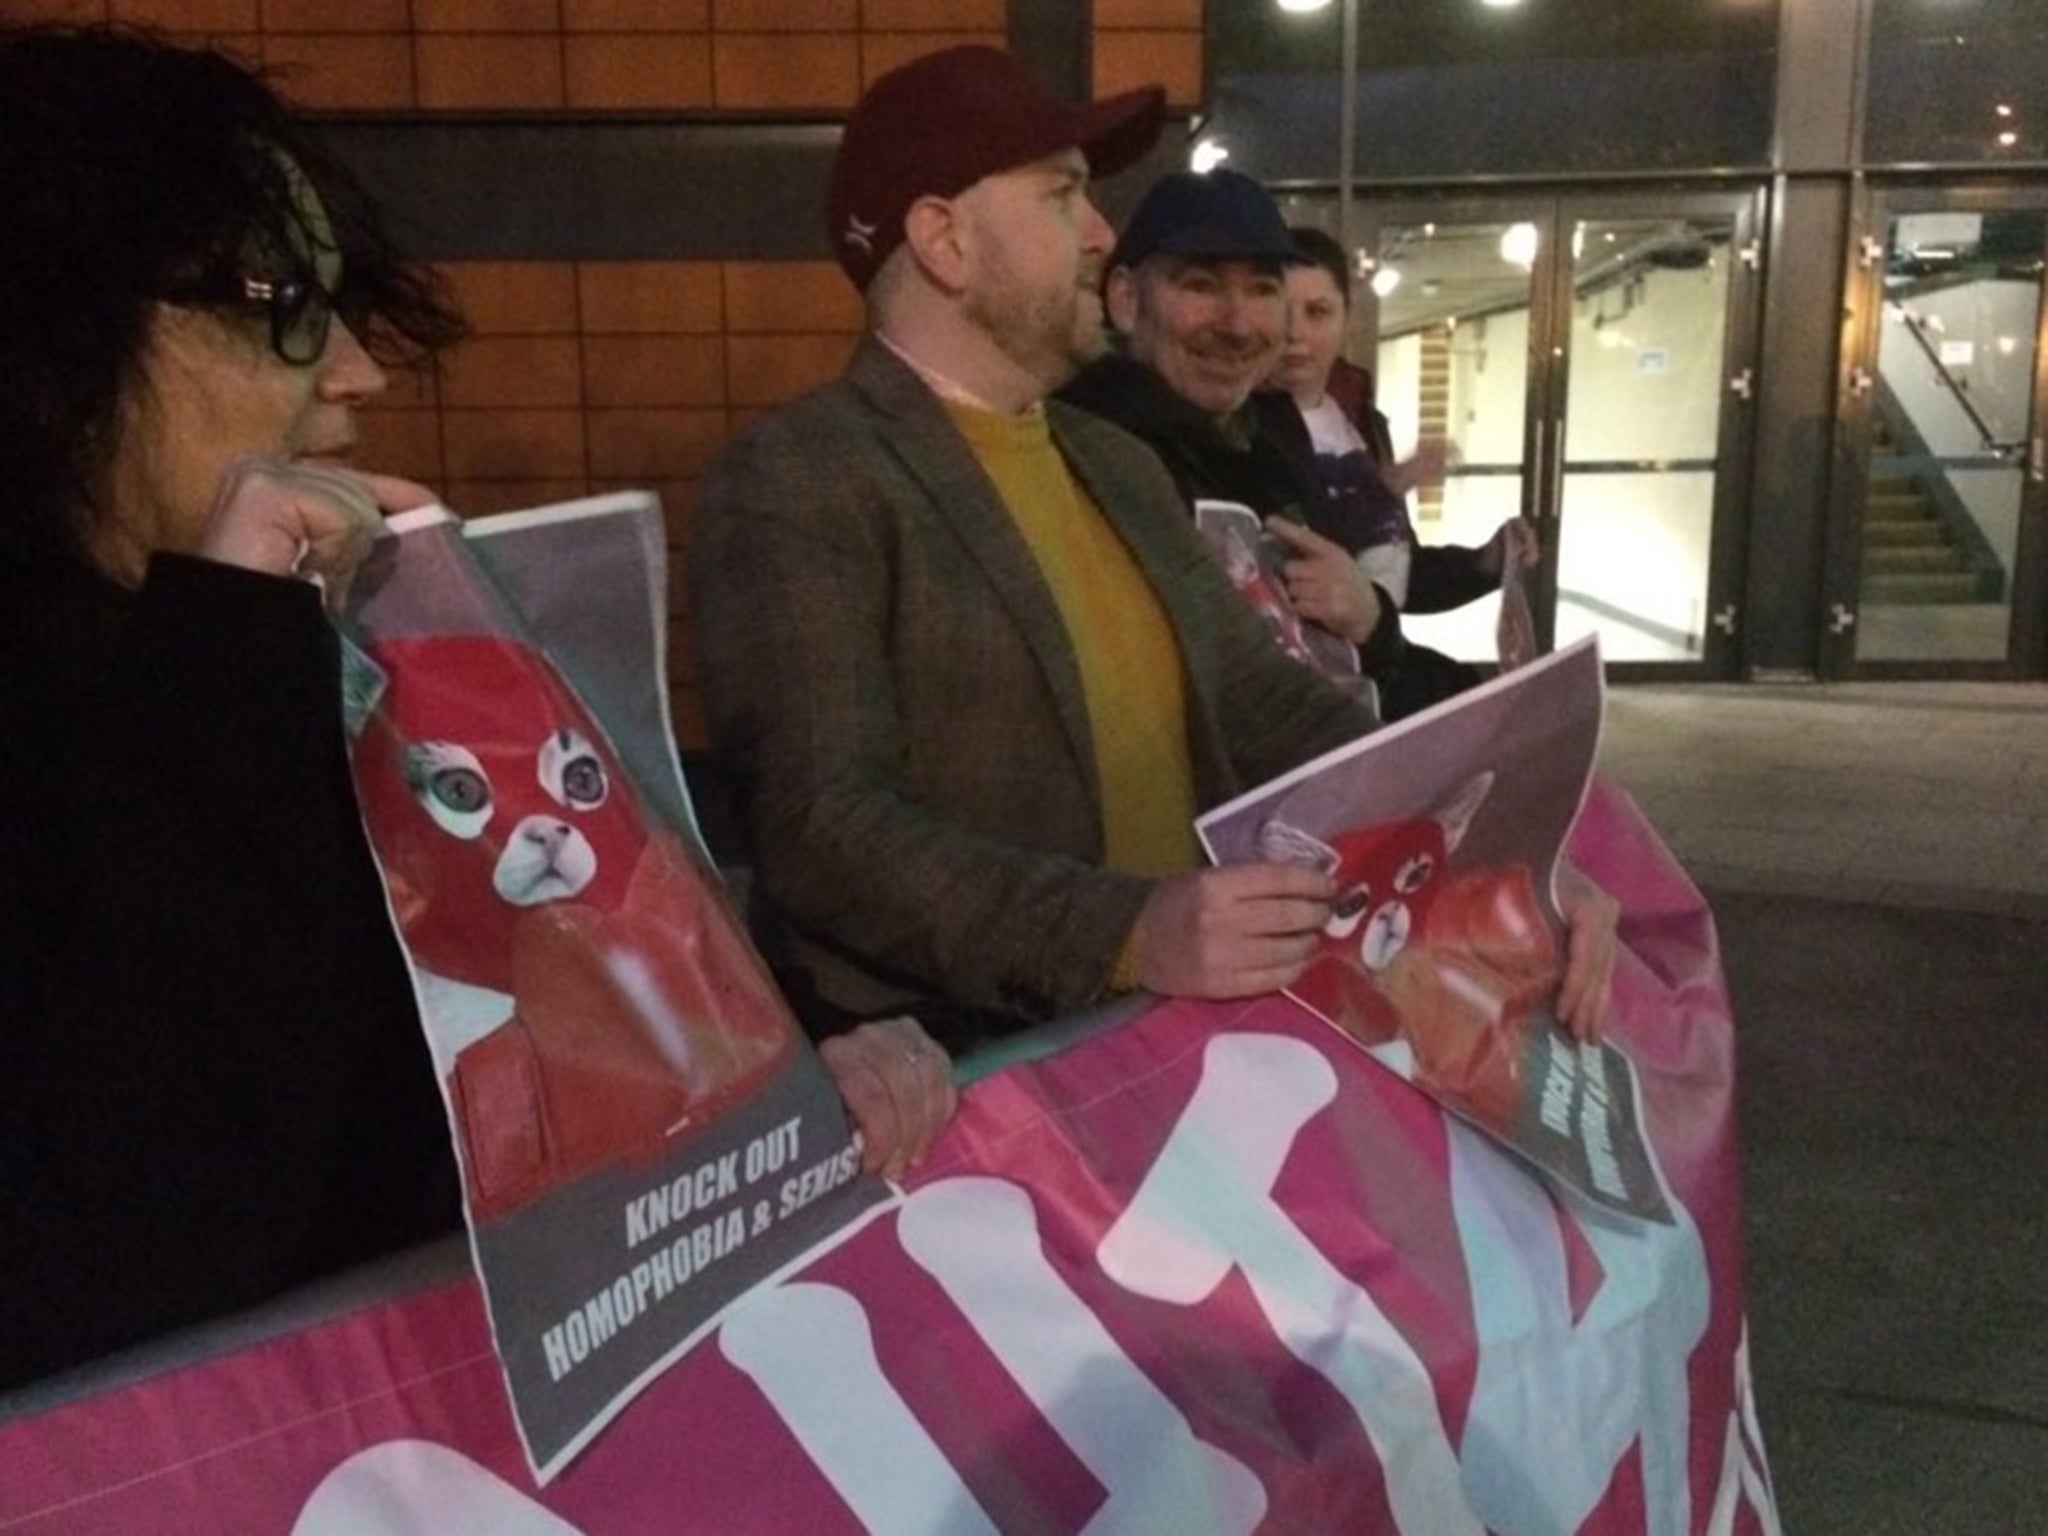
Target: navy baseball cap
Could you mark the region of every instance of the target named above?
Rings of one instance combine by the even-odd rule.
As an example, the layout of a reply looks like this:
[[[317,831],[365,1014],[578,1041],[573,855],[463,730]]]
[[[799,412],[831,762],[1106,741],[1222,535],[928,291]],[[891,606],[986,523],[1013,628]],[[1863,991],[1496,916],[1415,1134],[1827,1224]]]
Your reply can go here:
[[[1304,260],[1272,196],[1253,178],[1220,167],[1207,173],[1175,172],[1160,179],[1144,195],[1127,222],[1110,262],[1111,267],[1135,267],[1152,255],[1161,253],[1190,258],[1234,259],[1291,264]]]

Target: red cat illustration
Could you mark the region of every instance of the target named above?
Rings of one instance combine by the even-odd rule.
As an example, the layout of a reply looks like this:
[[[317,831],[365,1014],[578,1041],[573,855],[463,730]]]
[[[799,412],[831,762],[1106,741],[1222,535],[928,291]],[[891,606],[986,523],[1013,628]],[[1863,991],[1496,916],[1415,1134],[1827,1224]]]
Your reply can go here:
[[[1328,844],[1286,821],[1284,808],[1259,827],[1259,852],[1268,860],[1312,865],[1330,871],[1340,891],[1312,962],[1292,989],[1296,996],[1370,1047],[1404,1040],[1412,1050],[1414,1080],[1442,1095],[1480,1123],[1506,1134],[1524,1095],[1521,1060],[1526,1032],[1546,1017],[1562,974],[1558,943],[1525,865],[1451,871],[1449,861],[1494,782],[1492,773],[1480,773],[1431,816],[1344,832]]]
[[[793,1045],[795,1024],[708,877],[669,832],[650,826],[604,735],[543,657],[504,638],[472,635],[387,639],[369,650],[389,680],[354,754],[356,784],[406,942],[423,974],[476,1219],[493,1219],[601,1166],[642,1162],[764,1077]]]

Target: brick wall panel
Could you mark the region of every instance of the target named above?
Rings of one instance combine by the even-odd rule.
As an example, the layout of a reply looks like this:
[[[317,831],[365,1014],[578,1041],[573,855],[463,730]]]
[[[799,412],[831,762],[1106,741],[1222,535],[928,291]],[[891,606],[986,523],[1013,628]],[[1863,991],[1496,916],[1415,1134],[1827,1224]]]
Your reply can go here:
[[[861,90],[858,40],[853,34],[719,34],[714,37],[714,87],[717,107],[728,109],[842,110],[851,106]]]
[[[861,0],[862,27],[873,32],[904,31],[965,31],[1003,34],[1007,23],[1007,0]]]
[[[707,32],[711,25],[711,0],[562,0],[562,21],[565,31],[630,32]]]
[[[611,479],[685,479],[700,476],[706,463],[726,439],[726,419],[722,410],[674,409],[597,409],[587,413],[591,474]]]
[[[576,275],[584,330],[589,334],[714,333],[723,328],[723,307],[718,263],[706,262],[590,262],[579,265]]]
[[[17,23],[49,23],[88,24],[105,22],[111,18],[108,0],[0,0],[0,19]]]
[[[367,469],[406,477],[438,489],[444,477],[444,462],[441,450],[439,412],[432,410],[371,409],[360,414],[357,462]]]
[[[864,307],[856,289],[835,261],[807,262],[727,262],[723,270],[727,326],[733,333],[858,332],[864,325]]]
[[[860,0],[712,0],[713,27],[720,32],[853,32],[860,28]]]
[[[996,47],[1004,47],[1005,39],[1001,32],[921,32],[867,32],[860,39],[863,89],[888,72],[914,59],[955,45],[972,43]]]
[[[711,42],[708,34],[667,34],[571,35],[565,41],[565,96],[569,107],[590,110],[688,110],[709,107],[713,103]]]
[[[1097,29],[1138,29],[1200,31],[1204,28],[1203,0],[1094,0],[1092,15]]]
[[[587,477],[583,413],[574,409],[528,410],[443,410],[443,449],[447,473],[451,479],[560,479],[580,486]]]
[[[441,397],[447,405],[455,407],[492,406],[517,407],[577,406],[582,404],[582,367],[578,344],[574,337],[538,336],[478,336],[450,351],[441,364]]]
[[[587,493],[582,479],[532,477],[502,479],[450,480],[442,488],[445,504],[466,518],[526,509],[577,499]]]
[[[725,397],[725,348],[722,339],[707,337],[630,336],[588,336],[582,343],[584,398],[592,408],[671,405],[721,406]]]
[[[261,26],[265,32],[281,33],[290,32],[340,33],[363,32],[403,34],[411,30],[412,22],[408,0],[260,0]],[[164,8],[188,11],[195,7],[172,3]]]
[[[421,32],[461,32],[552,33],[560,30],[559,0],[411,0],[414,28]]]
[[[399,34],[266,34],[262,46],[263,62],[277,73],[276,86],[288,99],[310,108],[357,109],[405,109],[414,105],[412,41]]]
[[[562,51],[558,36],[546,35],[486,34],[422,34],[416,39],[419,105],[428,110],[504,109],[544,109],[562,106],[564,99]]]
[[[254,33],[262,28],[257,0],[115,0],[75,19],[86,21],[111,20],[189,34]],[[10,9],[0,6],[0,16],[18,20]],[[39,19],[49,13],[41,6],[30,8]],[[74,18],[50,16],[53,20]]]
[[[1098,31],[1094,40],[1093,93],[1097,98],[1155,83],[1165,86],[1168,103],[1179,108],[1199,105],[1202,86],[1202,35],[1198,32],[1160,31]]]
[[[450,263],[444,270],[453,296],[474,329],[480,334],[533,334],[574,333],[578,328],[578,293],[575,267],[570,263],[505,261]]]
[[[838,375],[850,357],[857,339],[851,335],[789,336],[734,336],[728,340],[727,398],[739,406],[767,406],[781,403]]]

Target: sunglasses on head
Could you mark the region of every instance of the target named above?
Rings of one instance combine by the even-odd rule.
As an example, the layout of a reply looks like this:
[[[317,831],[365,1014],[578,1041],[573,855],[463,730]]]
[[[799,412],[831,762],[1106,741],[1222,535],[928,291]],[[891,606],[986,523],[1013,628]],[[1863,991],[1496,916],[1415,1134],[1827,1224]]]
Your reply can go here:
[[[271,349],[280,360],[297,367],[315,363],[324,351],[336,310],[336,297],[316,277],[304,272],[279,277],[231,276],[223,281],[185,287],[166,296],[173,303],[230,303],[262,308],[268,317]]]

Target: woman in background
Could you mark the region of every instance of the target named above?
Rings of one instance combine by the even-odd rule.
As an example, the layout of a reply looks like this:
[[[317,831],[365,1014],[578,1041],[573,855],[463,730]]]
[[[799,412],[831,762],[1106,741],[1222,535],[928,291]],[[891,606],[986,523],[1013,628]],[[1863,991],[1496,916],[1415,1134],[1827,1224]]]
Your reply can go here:
[[[1441,479],[1447,457],[1441,440],[1426,441],[1410,459],[1396,463],[1386,416],[1375,406],[1372,375],[1341,356],[1350,315],[1350,270],[1341,246],[1322,230],[1298,225],[1288,231],[1304,259],[1286,270],[1287,323],[1284,346],[1269,382],[1291,394],[1306,421],[1327,489],[1339,496],[1364,476],[1374,475],[1403,499],[1414,487]],[[1525,568],[1535,563],[1539,553],[1533,530],[1519,517],[1508,520],[1482,546],[1421,545],[1404,515],[1401,537],[1361,550],[1357,558],[1364,571],[1405,612],[1429,614],[1460,607],[1499,589],[1505,560],[1512,558]],[[1382,681],[1383,709],[1395,719],[1479,681],[1479,670],[1411,641],[1403,677]]]

